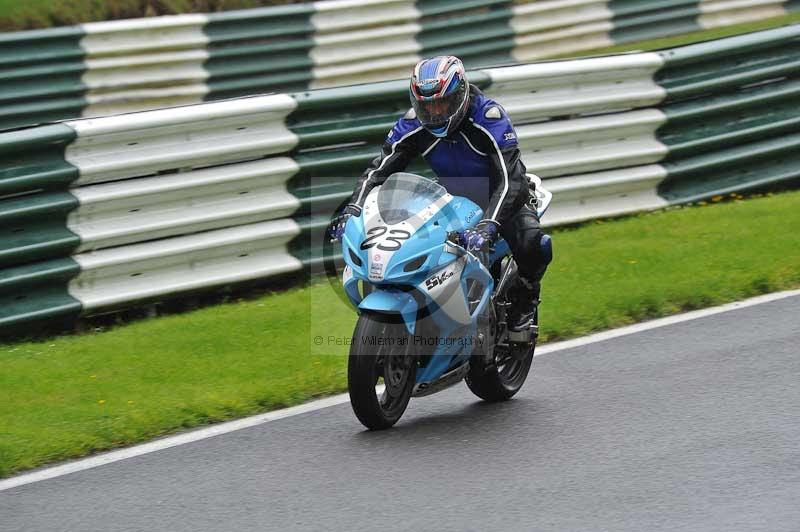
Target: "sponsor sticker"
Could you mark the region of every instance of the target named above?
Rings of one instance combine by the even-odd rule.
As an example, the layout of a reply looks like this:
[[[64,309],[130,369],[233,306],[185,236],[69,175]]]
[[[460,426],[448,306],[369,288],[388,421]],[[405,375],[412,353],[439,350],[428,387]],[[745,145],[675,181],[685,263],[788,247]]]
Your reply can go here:
[[[436,287],[442,284],[447,280],[452,277],[455,273],[452,269],[444,272],[440,274],[435,275],[425,281],[426,287],[429,291]]]

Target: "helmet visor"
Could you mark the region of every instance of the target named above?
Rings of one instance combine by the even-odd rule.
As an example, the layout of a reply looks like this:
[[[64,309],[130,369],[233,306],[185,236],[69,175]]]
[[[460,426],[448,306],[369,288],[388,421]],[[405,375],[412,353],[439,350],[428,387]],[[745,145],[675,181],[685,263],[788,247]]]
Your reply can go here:
[[[447,125],[448,121],[456,115],[464,102],[466,94],[466,88],[465,84],[459,84],[458,88],[449,94],[439,97],[424,97],[418,98],[412,95],[411,99],[412,105],[422,125],[428,128],[438,128]]]

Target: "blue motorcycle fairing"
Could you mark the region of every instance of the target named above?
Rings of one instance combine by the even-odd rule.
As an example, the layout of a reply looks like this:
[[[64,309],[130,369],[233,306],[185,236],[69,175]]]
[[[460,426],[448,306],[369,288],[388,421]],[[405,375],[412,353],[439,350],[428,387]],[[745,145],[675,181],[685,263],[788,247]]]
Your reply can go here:
[[[370,279],[370,249],[360,249],[368,235],[365,226],[365,219],[376,220],[364,215],[351,217],[347,224],[342,242],[344,259],[350,270],[343,277],[345,291],[358,310],[399,314],[414,340],[427,341],[415,334],[418,312],[423,305],[429,312],[437,329],[433,354],[417,372],[417,382],[430,382],[469,359],[475,347],[477,331],[477,315],[490,304],[494,281],[491,274],[475,256],[458,250],[449,251],[446,242],[448,233],[472,227],[481,219],[483,212],[475,203],[464,197],[453,198],[417,228],[399,247],[383,254],[383,279]],[[468,286],[471,280],[480,283],[481,290],[479,302],[475,309],[469,309]],[[502,258],[508,251],[508,244],[501,240],[497,244],[491,260]],[[358,281],[370,284],[374,290],[362,299]],[[414,286],[413,292],[397,289],[392,286]],[[399,224],[388,225],[387,235]],[[423,257],[422,263],[413,264]]]
[[[451,232],[461,231],[474,226],[483,217],[483,210],[475,203],[467,198],[453,195],[453,199],[440,212],[447,222],[446,231]]]
[[[351,216],[347,222],[345,227],[345,231],[342,237],[342,246],[343,258],[346,264],[352,269],[354,277],[367,278],[366,272],[368,267],[368,257],[366,252],[359,249],[360,242],[363,240],[365,232],[364,227],[363,218],[359,216]],[[358,263],[354,262],[353,255],[358,259]]]
[[[415,330],[418,307],[418,303],[412,294],[393,289],[381,288],[367,295],[358,305],[359,309],[364,310],[369,310],[384,313],[400,313],[410,334],[414,334]]]
[[[453,336],[442,336],[437,339],[441,342],[436,347],[436,351],[425,366],[418,369],[415,383],[429,382],[433,381],[448,371],[462,365],[470,356],[473,347],[468,339],[473,337],[476,329],[474,325],[461,330],[453,331]]]
[[[473,226],[481,219],[483,212],[475,203],[465,198],[453,196],[451,201],[416,231],[410,239],[405,241],[400,249],[393,253],[391,259],[385,268],[383,280],[371,280],[369,274],[370,268],[369,251],[360,248],[365,239],[364,215],[351,217],[347,222],[342,240],[342,248],[344,261],[352,270],[354,278],[362,279],[376,285],[385,284],[418,284],[428,277],[434,269],[438,269],[451,263],[454,259],[453,254],[445,253],[443,243],[450,232],[460,231]],[[407,273],[404,267],[423,256],[427,256],[423,263]]]
[[[354,275],[352,268],[347,264],[343,273],[343,286],[346,294],[354,306],[358,307],[362,300],[363,299],[359,290],[359,278]]]
[[[491,274],[481,262],[477,261],[472,261],[467,263],[461,279],[462,287],[465,294],[468,294],[468,281],[473,280],[479,283],[483,287],[482,296],[471,316],[475,318],[483,311],[488,303],[494,288],[494,280]]]
[[[345,281],[345,288],[361,279],[376,286],[387,285],[416,285],[424,281],[433,271],[453,262],[457,257],[444,251],[444,247],[442,243],[446,238],[446,231],[440,227],[433,231],[427,231],[424,227],[414,234],[414,239],[407,241],[403,247],[393,254],[385,270],[382,280],[370,279],[369,273],[371,265],[368,252],[360,249],[360,243],[364,238],[351,239],[346,236],[343,240],[343,253],[345,262],[352,270],[352,277]],[[360,266],[353,260],[351,253],[359,259]],[[420,264],[413,264],[421,259]],[[354,241],[359,243],[354,246]],[[354,300],[354,304],[359,304]]]
[[[439,329],[439,344],[430,361],[425,367],[419,369],[417,375],[417,383],[433,381],[446,372],[459,366],[468,360],[472,353],[477,341],[477,318],[490,303],[494,285],[494,281],[489,271],[477,260],[473,259],[466,262],[459,281],[461,291],[466,297],[469,293],[468,287],[470,280],[480,283],[482,295],[480,301],[470,314],[470,321],[465,325],[452,320],[446,313],[437,311],[441,308],[433,301],[426,303],[433,307],[431,316]]]
[[[447,237],[447,231],[441,225],[430,227],[426,224],[413,234],[413,238],[405,242],[403,246],[393,255],[384,273],[384,283],[399,284],[417,284],[434,269],[450,263],[453,259],[445,253],[442,243]],[[423,258],[421,265],[414,264]]]

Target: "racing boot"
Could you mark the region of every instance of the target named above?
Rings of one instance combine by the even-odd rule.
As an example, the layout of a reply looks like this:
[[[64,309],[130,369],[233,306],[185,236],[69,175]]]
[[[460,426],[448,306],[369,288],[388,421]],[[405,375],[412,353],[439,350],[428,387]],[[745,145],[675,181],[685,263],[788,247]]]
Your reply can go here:
[[[541,281],[552,258],[552,243],[549,235],[542,235],[539,245],[540,249],[540,261],[538,267],[526,276],[520,274],[517,278],[517,283],[512,289],[509,297],[511,305],[507,318],[509,334],[509,341],[513,344],[528,346],[538,335],[538,327],[537,312],[540,301],[540,293]]]
[[[526,345],[539,334],[536,325],[536,314],[540,300],[540,281],[532,281],[520,276],[509,297],[511,304],[507,318],[510,342]]]

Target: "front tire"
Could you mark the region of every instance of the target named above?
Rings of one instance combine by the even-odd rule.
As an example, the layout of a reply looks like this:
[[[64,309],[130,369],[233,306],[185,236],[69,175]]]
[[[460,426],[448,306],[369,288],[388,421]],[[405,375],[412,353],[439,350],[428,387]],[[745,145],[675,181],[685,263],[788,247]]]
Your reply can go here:
[[[400,418],[406,409],[415,385],[417,364],[416,358],[411,354],[412,339],[399,316],[363,312],[359,318],[354,333],[348,361],[348,389],[353,410],[360,422],[370,430],[382,430],[393,426]],[[381,383],[386,387],[380,395],[375,387]],[[378,342],[379,338],[385,342]]]

